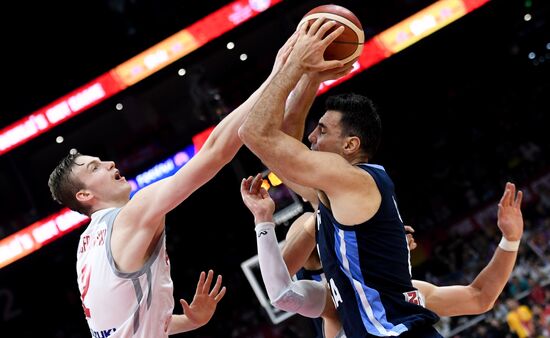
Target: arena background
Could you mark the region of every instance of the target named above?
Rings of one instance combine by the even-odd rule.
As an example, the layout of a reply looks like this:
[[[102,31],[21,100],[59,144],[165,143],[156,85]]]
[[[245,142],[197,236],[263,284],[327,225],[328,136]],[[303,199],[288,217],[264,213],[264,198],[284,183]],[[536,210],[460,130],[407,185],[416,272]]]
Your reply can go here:
[[[371,96],[380,110],[383,126],[383,143],[373,162],[383,165],[394,179],[400,210],[405,222],[415,227],[420,247],[413,252],[413,277],[442,285],[468,283],[489,259],[499,238],[495,223],[495,206],[508,179],[527,192],[524,207],[527,232],[514,275],[494,310],[483,316],[443,318],[439,329],[446,337],[512,337],[506,321],[505,299],[516,298],[531,308],[542,336],[548,336],[549,298],[530,296],[539,287],[546,288],[550,274],[550,187],[549,80],[550,46],[548,0],[491,0],[476,10],[320,95],[312,108],[306,133],[323,112],[322,100],[332,93],[355,92]],[[268,74],[277,50],[295,28],[302,15],[315,6],[329,2],[284,0],[125,90],[18,147],[0,155],[0,241],[61,209],[49,196],[47,177],[59,159],[72,148],[115,161],[125,177],[135,176],[191,144],[194,135],[215,124],[253,92]],[[0,130],[47,105],[225,5],[231,1],[185,1],[105,0],[85,2],[8,2],[1,11],[2,51],[2,104],[0,110]],[[251,175],[264,169],[247,149],[241,149],[235,160],[167,217],[168,244],[176,298],[191,299],[199,271],[211,268],[223,275],[228,291],[210,324],[181,337],[313,337],[309,320],[296,315],[275,325],[260,304],[240,266],[256,253],[252,218],[240,200],[239,183],[243,175]],[[81,228],[76,228],[32,253],[0,269],[0,337],[89,337],[76,286],[75,256]],[[362,22],[368,39],[435,2],[431,0],[393,0],[389,1],[334,1],[354,11]],[[289,222],[284,222],[277,228],[282,238]],[[235,49],[227,50],[227,42],[235,42]],[[123,103],[124,109],[116,110],[116,103]],[[177,75],[180,69],[187,70],[184,76]]]

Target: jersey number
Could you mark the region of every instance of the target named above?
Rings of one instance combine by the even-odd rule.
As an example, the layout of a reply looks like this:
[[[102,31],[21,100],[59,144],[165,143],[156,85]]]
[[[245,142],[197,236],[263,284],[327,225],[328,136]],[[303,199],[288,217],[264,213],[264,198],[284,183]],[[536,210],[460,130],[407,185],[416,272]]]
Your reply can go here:
[[[84,301],[88,291],[89,287],[90,280],[90,276],[91,272],[86,265],[85,265],[82,270],[81,280],[82,280],[84,286],[81,295],[82,306],[85,314],[86,318],[90,318],[91,316],[90,309],[86,307]]]
[[[333,279],[331,278],[329,283],[330,285],[332,299],[336,308],[338,308],[339,304],[344,302],[337,287]]]
[[[405,292],[405,297],[407,302],[418,305],[421,305],[420,299],[419,299],[417,291],[411,291],[409,292]]]

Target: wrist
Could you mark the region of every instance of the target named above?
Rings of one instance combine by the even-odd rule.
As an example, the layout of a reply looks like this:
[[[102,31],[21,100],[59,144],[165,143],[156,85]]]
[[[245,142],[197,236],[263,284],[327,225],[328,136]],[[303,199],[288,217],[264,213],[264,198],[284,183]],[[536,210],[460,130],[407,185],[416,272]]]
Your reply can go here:
[[[520,240],[511,241],[502,236],[502,238],[498,246],[503,250],[505,251],[514,252],[518,251],[520,242]]]
[[[270,216],[266,216],[256,217],[254,219],[254,223],[257,225],[261,223],[274,223],[272,215],[268,215]]]
[[[304,73],[306,73],[306,68],[301,65],[299,61],[292,61],[289,59],[283,66],[278,74],[279,75],[285,78],[285,83],[291,83],[293,88],[298,82]]]
[[[323,82],[320,77],[319,72],[308,72],[306,73],[305,74],[305,79],[307,80],[307,84],[313,86],[317,86],[317,87]]]
[[[265,221],[267,222],[256,222],[255,229],[256,233],[257,232],[268,229],[274,229],[275,227],[275,226],[274,222],[270,221]]]
[[[196,329],[204,325],[204,324],[201,325],[191,320],[188,316],[184,314],[178,315],[173,314],[170,322],[168,326],[167,333],[171,335],[191,331]]]

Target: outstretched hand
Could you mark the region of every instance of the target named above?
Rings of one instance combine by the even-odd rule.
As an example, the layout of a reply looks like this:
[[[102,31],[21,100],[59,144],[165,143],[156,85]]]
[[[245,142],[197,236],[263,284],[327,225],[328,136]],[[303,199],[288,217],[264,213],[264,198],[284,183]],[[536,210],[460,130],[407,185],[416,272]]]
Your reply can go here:
[[[521,209],[521,202],[523,197],[523,193],[520,189],[516,195],[516,188],[513,183],[507,182],[504,193],[498,205],[497,224],[503,235],[507,240],[512,241],[520,240],[523,233],[524,224]]]
[[[250,176],[246,179],[243,179],[241,183],[241,194],[244,203],[254,216],[256,224],[262,222],[271,222],[273,219],[273,215],[275,208],[275,204],[266,189],[262,187],[263,178],[261,174],[258,174],[254,177]]]
[[[195,294],[192,303],[189,305],[184,299],[180,299],[180,302],[183,308],[184,314],[193,325],[194,326],[199,327],[205,325],[212,317],[216,309],[218,303],[224,296],[226,292],[226,287],[221,288],[222,276],[218,275],[216,282],[211,291],[210,288],[214,273],[211,269],[206,276],[204,270],[200,275]]]

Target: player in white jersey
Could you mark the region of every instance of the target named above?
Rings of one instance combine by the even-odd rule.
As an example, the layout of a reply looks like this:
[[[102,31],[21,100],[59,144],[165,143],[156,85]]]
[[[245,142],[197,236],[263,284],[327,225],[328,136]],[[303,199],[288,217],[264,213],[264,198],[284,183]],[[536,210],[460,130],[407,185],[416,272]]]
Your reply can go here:
[[[94,212],[91,217],[91,222],[81,236],[77,253],[78,286],[81,291],[83,308],[90,327],[92,337],[110,337],[114,336],[125,337],[137,336],[152,337],[163,337],[169,330],[174,304],[172,292],[173,285],[170,276],[170,265],[166,249],[164,235],[158,242],[154,248],[151,255],[140,270],[130,273],[121,272],[114,262],[111,249],[111,237],[114,220],[122,208],[108,208]],[[178,321],[187,321],[191,327],[207,321],[212,315],[218,302],[224,295],[226,289],[221,289],[221,275],[217,280],[210,294],[208,294],[213,277],[213,271],[209,271],[208,276],[202,271],[193,303],[190,308],[185,300],[181,300],[186,316],[178,316]],[[101,294],[103,297],[88,297],[89,294]],[[92,316],[92,312],[102,314],[99,316]]]
[[[221,276],[209,293],[212,272],[205,281],[201,278],[195,299],[189,307],[183,301],[184,315],[172,315],[173,303],[170,299],[173,289],[165,246],[165,216],[197,189],[207,182],[234,157],[242,144],[236,132],[262,92],[284,65],[297,37],[294,33],[278,52],[271,74],[255,93],[217,125],[199,152],[183,167],[170,177],[154,183],[139,191],[130,199],[131,186],[119,172],[113,162],[77,153],[66,156],[52,172],[48,183],[54,199],[75,211],[92,217],[92,221],[82,235],[78,250],[78,281],[85,313],[93,337],[133,337],[156,338],[195,329],[207,323],[213,315],[217,303],[225,294],[225,287],[220,289]],[[332,71],[312,80],[306,75],[299,81],[287,107],[289,112],[304,109],[303,102],[312,102],[302,97],[316,92],[310,88],[318,89],[320,79],[331,77],[335,79],[350,72],[351,65],[343,66],[336,61]],[[296,125],[290,121],[287,125]]]

